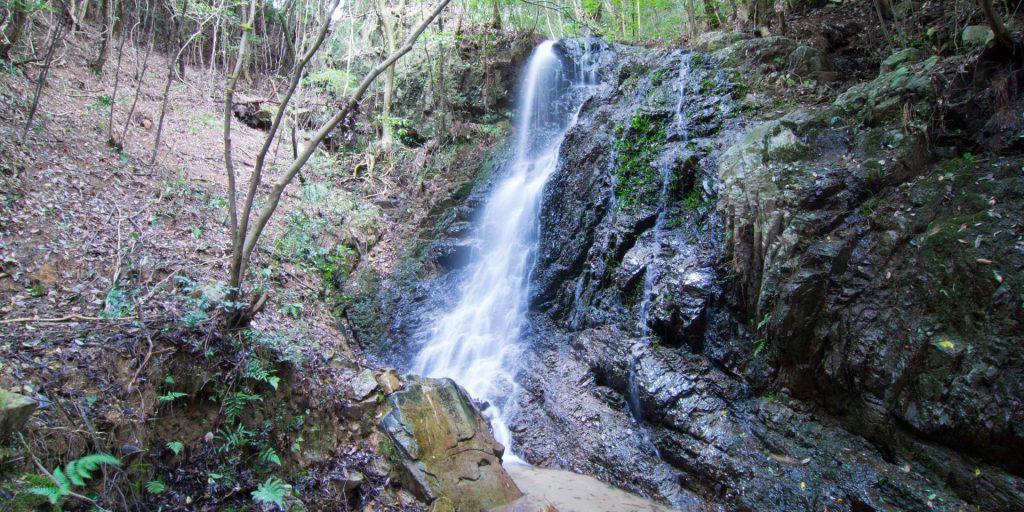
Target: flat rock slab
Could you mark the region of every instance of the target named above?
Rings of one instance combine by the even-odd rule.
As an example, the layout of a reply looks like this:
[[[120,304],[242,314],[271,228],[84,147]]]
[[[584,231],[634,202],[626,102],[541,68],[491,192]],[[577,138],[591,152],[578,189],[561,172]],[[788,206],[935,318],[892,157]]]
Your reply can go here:
[[[494,512],[549,512],[555,510],[559,512],[671,512],[673,508],[640,497],[602,482],[592,477],[561,470],[543,468],[520,464],[510,464],[507,468],[509,473],[526,494],[524,498],[510,505],[499,508]]]
[[[488,510],[505,505],[521,497],[522,493],[500,463],[505,448],[493,439],[486,422],[463,389],[449,379],[430,379],[406,376],[404,388],[388,397],[388,411],[380,421],[380,426],[394,445],[395,455],[404,471],[405,485],[428,504],[443,499],[455,510],[464,511]]]
[[[2,389],[0,389],[0,441],[4,440],[12,434],[20,430],[28,420],[37,407],[37,401],[19,394]]]

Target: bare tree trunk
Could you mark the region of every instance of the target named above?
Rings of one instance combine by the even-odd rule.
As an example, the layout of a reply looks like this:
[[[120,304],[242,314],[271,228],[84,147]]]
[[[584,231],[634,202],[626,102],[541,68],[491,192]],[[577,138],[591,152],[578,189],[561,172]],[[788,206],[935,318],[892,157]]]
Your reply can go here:
[[[886,0],[873,0],[874,7],[879,20],[881,30],[887,42],[886,47],[891,39],[891,33],[889,29],[886,14],[887,5]]]
[[[394,141],[393,128],[390,121],[394,91],[395,66],[390,66],[385,75],[385,83],[383,95],[381,120],[382,126],[382,134],[381,143],[385,148],[390,146]],[[397,45],[398,19],[404,14],[405,2],[403,1],[396,12],[391,10],[385,2],[381,2],[377,7],[377,12],[385,38],[388,54],[393,53]]]
[[[122,65],[124,47],[128,38],[123,33],[118,48],[117,61],[115,71],[115,77],[113,89],[111,96],[108,116],[107,131],[107,141],[110,146],[117,146],[113,136],[113,125],[114,119],[113,115],[115,109],[120,78],[120,73]]]
[[[9,52],[17,45],[23,31],[25,23],[27,19],[27,13],[22,2],[10,2],[8,4],[10,11],[10,17],[6,26],[4,26],[2,35],[3,39],[0,43],[0,58],[10,60]]]
[[[168,8],[173,20],[173,27],[175,39],[178,43],[178,49],[168,53],[168,66],[160,113],[155,136],[154,145],[150,161],[150,165],[155,164],[157,159],[164,120],[169,99],[170,88],[173,80],[176,62],[180,60],[180,54],[182,49],[180,38],[180,16],[176,14],[173,8],[172,0],[168,1]],[[184,0],[182,8],[182,15],[188,10],[188,0]]]
[[[236,174],[234,168],[231,141],[231,125],[233,114],[233,97],[247,49],[247,44],[249,29],[243,28],[242,34],[239,46],[239,53],[234,70],[229,77],[225,92],[224,111],[224,155],[228,186],[228,196],[231,240],[232,244],[232,266],[230,279],[229,302],[233,302],[238,296],[241,283],[240,273],[235,262],[240,260],[241,256],[240,237],[244,234],[239,231],[236,200]],[[250,0],[248,20],[247,25],[251,27],[255,14],[257,0]],[[281,108],[286,108],[282,103]]]
[[[51,41],[45,59],[44,66],[39,76],[36,87],[33,99],[22,135],[22,141],[26,140],[28,133],[31,128],[33,119],[38,107],[39,98],[50,68],[53,56],[56,48],[62,38],[65,26],[70,21],[66,19],[66,12],[60,11],[56,14],[57,20],[57,24],[51,35]]]
[[[127,132],[136,108],[141,89],[143,85],[148,67],[148,61],[155,44],[155,22],[156,12],[150,12],[149,35],[149,45],[145,54],[140,74],[138,76],[134,97],[129,111],[127,115],[120,140],[121,141],[114,146],[123,149],[126,142]]]
[[[987,22],[993,32],[997,44],[1005,48],[1013,50],[1014,42],[1011,35],[1005,27],[1001,19],[996,13],[991,0],[978,0]]]
[[[779,31],[779,35],[786,35],[788,30],[786,19],[786,0],[776,0],[775,6],[776,22]]]
[[[696,37],[697,33],[698,22],[695,11],[694,0],[686,0],[687,22],[688,20],[687,26],[689,38],[692,39]]]
[[[103,0],[103,14],[104,18],[101,33],[101,38],[99,51],[97,57],[92,65],[92,69],[97,73],[102,73],[109,51],[109,46],[114,30],[114,4],[117,0]]]
[[[80,23],[84,23],[87,17],[88,13],[88,8],[90,4],[90,0],[82,0],[78,10],[77,19]]]
[[[492,0],[492,17],[490,27],[496,30],[500,30],[502,28],[502,24],[499,5],[500,0]]]

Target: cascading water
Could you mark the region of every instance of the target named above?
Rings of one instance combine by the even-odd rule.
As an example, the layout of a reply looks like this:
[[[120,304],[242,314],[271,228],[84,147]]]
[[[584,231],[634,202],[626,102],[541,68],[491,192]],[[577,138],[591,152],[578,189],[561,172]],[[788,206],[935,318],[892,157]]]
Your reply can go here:
[[[640,336],[651,336],[650,319],[650,309],[654,286],[657,276],[654,262],[661,258],[664,249],[662,241],[664,229],[667,222],[670,204],[670,196],[673,174],[672,169],[666,167],[661,170],[662,180],[659,195],[658,213],[653,230],[654,248],[644,274],[644,282],[636,329]],[[660,453],[651,440],[646,428],[636,375],[637,374],[635,357],[630,363],[628,378],[628,389],[627,404],[641,431],[641,434],[655,453]],[[676,109],[676,122],[682,143],[686,143],[689,137],[687,120],[683,113],[684,103],[686,99],[686,89],[689,79],[691,63],[691,54],[681,57],[679,83],[679,97]]]
[[[545,184],[556,168],[560,146],[568,129],[573,123],[586,91],[596,80],[588,51],[569,68],[564,67],[551,40],[537,47],[527,63],[518,98],[515,148],[513,158],[506,166],[507,176],[498,183],[485,205],[477,229],[480,250],[467,269],[467,278],[460,286],[458,303],[434,323],[414,365],[415,372],[432,377],[449,377],[467,389],[473,397],[489,404],[483,413],[490,418],[496,439],[507,447],[506,459],[515,458],[511,448],[511,436],[503,413],[515,388],[513,378],[521,331],[526,320],[529,278],[536,246],[540,200]]]
[[[668,218],[671,182],[673,175],[672,169],[666,167],[661,170],[662,178],[659,196],[658,213],[653,229],[654,245],[654,251],[651,256],[653,260],[648,265],[644,275],[644,284],[638,318],[637,328],[641,336],[646,336],[651,334],[649,322],[649,312],[653,288],[656,277],[653,262],[661,256],[663,231]],[[681,138],[681,143],[685,144],[689,137],[687,126],[688,122],[683,113],[684,103],[686,98],[685,94],[691,67],[691,53],[680,58],[679,97],[676,109],[676,122]]]

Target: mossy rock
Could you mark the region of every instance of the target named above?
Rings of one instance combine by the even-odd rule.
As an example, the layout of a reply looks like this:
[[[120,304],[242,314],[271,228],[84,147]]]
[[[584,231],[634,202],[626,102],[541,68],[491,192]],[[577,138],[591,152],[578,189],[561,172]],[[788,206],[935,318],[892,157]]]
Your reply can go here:
[[[926,52],[917,48],[906,48],[895,52],[885,59],[881,64],[879,72],[883,74],[892,72],[922,60],[926,57]]]
[[[732,44],[744,39],[744,35],[739,32],[715,31],[711,31],[701,34],[698,38],[694,46],[708,52],[712,52],[720,50]]]
[[[972,49],[988,45],[994,38],[994,34],[989,26],[983,25],[972,25],[964,28],[961,34],[961,43],[968,49]]]
[[[34,400],[25,396],[2,389],[0,389],[0,441],[7,439],[10,435],[21,430],[37,407],[37,402]]]
[[[836,73],[832,62],[827,55],[817,49],[804,45],[795,48],[787,57],[787,69],[799,76],[822,81],[831,81],[836,79],[840,76]]]
[[[937,63],[937,59],[933,57],[918,65],[910,67],[901,67],[891,72],[880,75],[873,81],[855,85],[839,96],[833,104],[840,115],[851,116],[858,121],[870,125],[880,125],[904,120],[906,113],[903,108],[911,106],[910,114],[916,119],[926,119],[933,109],[934,89],[927,71]]]

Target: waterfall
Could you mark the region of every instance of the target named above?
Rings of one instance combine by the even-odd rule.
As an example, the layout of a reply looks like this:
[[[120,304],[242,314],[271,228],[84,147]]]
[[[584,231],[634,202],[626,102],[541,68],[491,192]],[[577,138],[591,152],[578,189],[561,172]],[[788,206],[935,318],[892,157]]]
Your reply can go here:
[[[415,360],[414,371],[427,376],[451,378],[467,389],[475,399],[487,402],[483,413],[490,419],[495,438],[507,447],[506,459],[513,458],[510,433],[504,413],[517,386],[514,381],[521,331],[526,321],[529,279],[536,248],[540,200],[545,184],[557,166],[559,150],[566,133],[575,121],[582,98],[596,79],[596,71],[578,68],[579,63],[590,63],[593,59],[585,54],[570,66],[564,65],[551,40],[536,48],[526,65],[519,92],[513,157],[505,166],[507,175],[498,182],[485,204],[475,231],[480,249],[466,270],[466,279],[461,283],[456,306],[439,316],[427,334],[426,341]]]
[[[644,280],[641,303],[639,309],[637,328],[638,333],[642,336],[647,336],[651,334],[649,315],[654,284],[656,279],[654,265],[661,256],[663,232],[668,218],[670,202],[670,190],[673,176],[672,169],[668,166],[661,168],[661,186],[659,194],[658,213],[653,229],[654,249],[644,273]],[[683,112],[686,96],[686,88],[690,74],[692,54],[686,54],[681,59],[679,81],[679,95],[676,107],[676,124],[681,136],[681,144],[685,144],[689,138],[688,121]]]
[[[650,255],[644,274],[644,281],[636,328],[639,336],[650,336],[652,332],[650,326],[650,312],[651,302],[654,297],[654,287],[657,277],[655,265],[663,255],[663,238],[671,203],[670,195],[673,176],[672,168],[666,166],[661,169],[661,185],[659,194],[658,213],[653,230],[653,245],[654,249]],[[642,437],[659,458],[660,454],[647,429],[637,380],[636,353],[629,365],[627,378],[628,392],[626,397],[628,407],[641,432]],[[692,53],[681,56],[678,86],[679,97],[676,106],[676,125],[681,137],[681,144],[685,144],[689,138],[688,121],[684,114],[687,86],[689,81]]]

